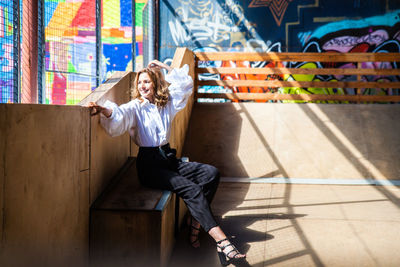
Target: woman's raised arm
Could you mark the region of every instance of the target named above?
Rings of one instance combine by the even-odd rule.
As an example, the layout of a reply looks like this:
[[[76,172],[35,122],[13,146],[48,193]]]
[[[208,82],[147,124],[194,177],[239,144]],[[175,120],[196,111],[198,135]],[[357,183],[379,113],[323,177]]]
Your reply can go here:
[[[169,84],[170,82],[169,91],[171,98],[171,106],[172,110],[171,110],[174,114],[185,107],[188,100],[193,91],[193,82],[192,78],[189,74],[189,67],[186,63],[183,67],[174,69],[168,74],[164,77]]]
[[[169,74],[170,71],[172,71],[172,68],[166,64],[157,60],[152,60],[148,65],[149,68],[156,67],[163,68],[167,70]]]

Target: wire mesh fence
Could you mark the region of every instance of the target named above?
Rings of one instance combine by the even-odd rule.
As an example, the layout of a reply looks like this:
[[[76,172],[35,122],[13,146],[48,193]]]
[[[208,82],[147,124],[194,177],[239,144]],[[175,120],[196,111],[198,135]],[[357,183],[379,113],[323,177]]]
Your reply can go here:
[[[95,0],[88,1],[76,0],[64,2],[60,1],[45,0],[44,12],[45,36],[45,103],[54,104],[74,104],[78,102],[92,91],[96,86],[96,19]]]
[[[11,103],[18,102],[19,98],[18,92],[19,72],[18,68],[19,62],[19,51],[18,42],[20,34],[19,33],[19,0],[1,0],[0,3],[0,103]]]
[[[0,103],[18,103],[76,104],[115,71],[130,71],[142,67],[143,63],[142,34],[142,10],[148,0],[67,0],[0,0]],[[134,35],[138,40],[133,45]]]
[[[133,23],[132,12],[134,9],[133,4],[131,0],[118,0],[116,1],[103,1],[102,10],[102,27],[101,36],[103,61],[102,68],[105,77],[109,77],[115,71],[133,71],[133,55],[132,51],[133,33]]]
[[[134,56],[132,52],[133,30],[132,5],[136,1],[128,0],[113,0],[97,2],[98,6],[96,7],[96,0],[81,0],[63,1],[45,0],[45,45],[46,93],[46,103],[55,104],[74,104],[78,102],[93,90],[96,86],[96,81],[102,82],[116,71],[132,71]],[[96,31],[96,12],[101,18]],[[140,2],[138,14],[144,4]],[[142,52],[137,48],[136,51]]]

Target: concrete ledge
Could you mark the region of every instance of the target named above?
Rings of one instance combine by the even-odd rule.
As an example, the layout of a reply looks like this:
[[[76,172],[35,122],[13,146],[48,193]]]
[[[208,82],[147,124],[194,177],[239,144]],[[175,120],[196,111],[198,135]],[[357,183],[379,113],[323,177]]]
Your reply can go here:
[[[290,178],[268,177],[253,177],[221,177],[221,182],[249,183],[254,183],[277,184],[299,184],[322,185],[365,185],[388,186],[400,186],[400,180],[379,180],[367,178],[363,179],[340,179],[308,178]]]
[[[400,140],[398,136],[400,125],[398,118],[400,114],[400,105],[366,104],[312,104],[256,103],[195,103],[183,153],[195,161],[211,164],[219,169],[222,177],[252,177],[330,179],[351,179],[398,180],[400,176],[398,157],[400,153]]]
[[[106,189],[94,203],[91,208],[90,231],[90,257],[92,266],[166,266],[174,244],[175,208],[175,195],[168,191],[164,191],[142,187],[137,180],[135,164],[135,158],[130,157]]]

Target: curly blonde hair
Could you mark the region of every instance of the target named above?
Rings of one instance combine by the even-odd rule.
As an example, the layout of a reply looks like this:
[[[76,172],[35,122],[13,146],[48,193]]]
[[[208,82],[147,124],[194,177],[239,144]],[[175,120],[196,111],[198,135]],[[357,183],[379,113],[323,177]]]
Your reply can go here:
[[[149,76],[153,84],[155,105],[160,107],[164,107],[168,103],[169,97],[169,92],[168,87],[169,85],[166,80],[165,80],[160,68],[154,67],[147,67],[137,72],[134,83],[134,87],[131,94],[133,100],[134,99],[138,98],[142,101],[140,93],[138,89],[138,84],[139,76],[143,73],[147,73]]]

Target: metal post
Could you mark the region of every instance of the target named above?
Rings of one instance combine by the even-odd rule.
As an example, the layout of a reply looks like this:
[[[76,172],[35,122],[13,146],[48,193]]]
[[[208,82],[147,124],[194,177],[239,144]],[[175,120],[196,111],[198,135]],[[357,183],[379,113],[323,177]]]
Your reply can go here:
[[[19,1],[21,0],[13,0],[13,58],[13,94],[13,102],[16,103],[20,102],[20,6]]]
[[[155,59],[155,5],[154,0],[150,0],[148,1],[149,7],[149,18],[148,16],[149,24],[149,30],[148,35],[149,39],[148,62],[144,63],[146,64],[154,59]]]
[[[101,72],[101,63],[102,51],[101,32],[101,0],[96,0],[96,87],[100,86],[102,77]]]
[[[136,11],[135,0],[132,0],[132,69],[133,73],[135,70],[136,60],[136,33],[135,29],[136,23]]]
[[[44,104],[45,102],[45,33],[44,22],[45,22],[44,18],[45,14],[44,5],[44,0],[38,0],[38,71],[38,103],[40,103]]]
[[[149,0],[145,5],[143,9],[142,15],[143,37],[143,66],[146,66],[149,61],[149,16]]]
[[[143,65],[145,66],[151,61],[156,58],[156,39],[157,35],[156,30],[156,7],[155,0],[148,0],[143,10],[143,20],[142,18],[143,24]]]
[[[159,32],[160,34],[159,28],[160,22],[159,24],[160,19],[159,12],[160,8],[160,4],[159,0],[155,0],[154,13],[154,57],[157,59],[159,59],[159,39],[160,41]]]

